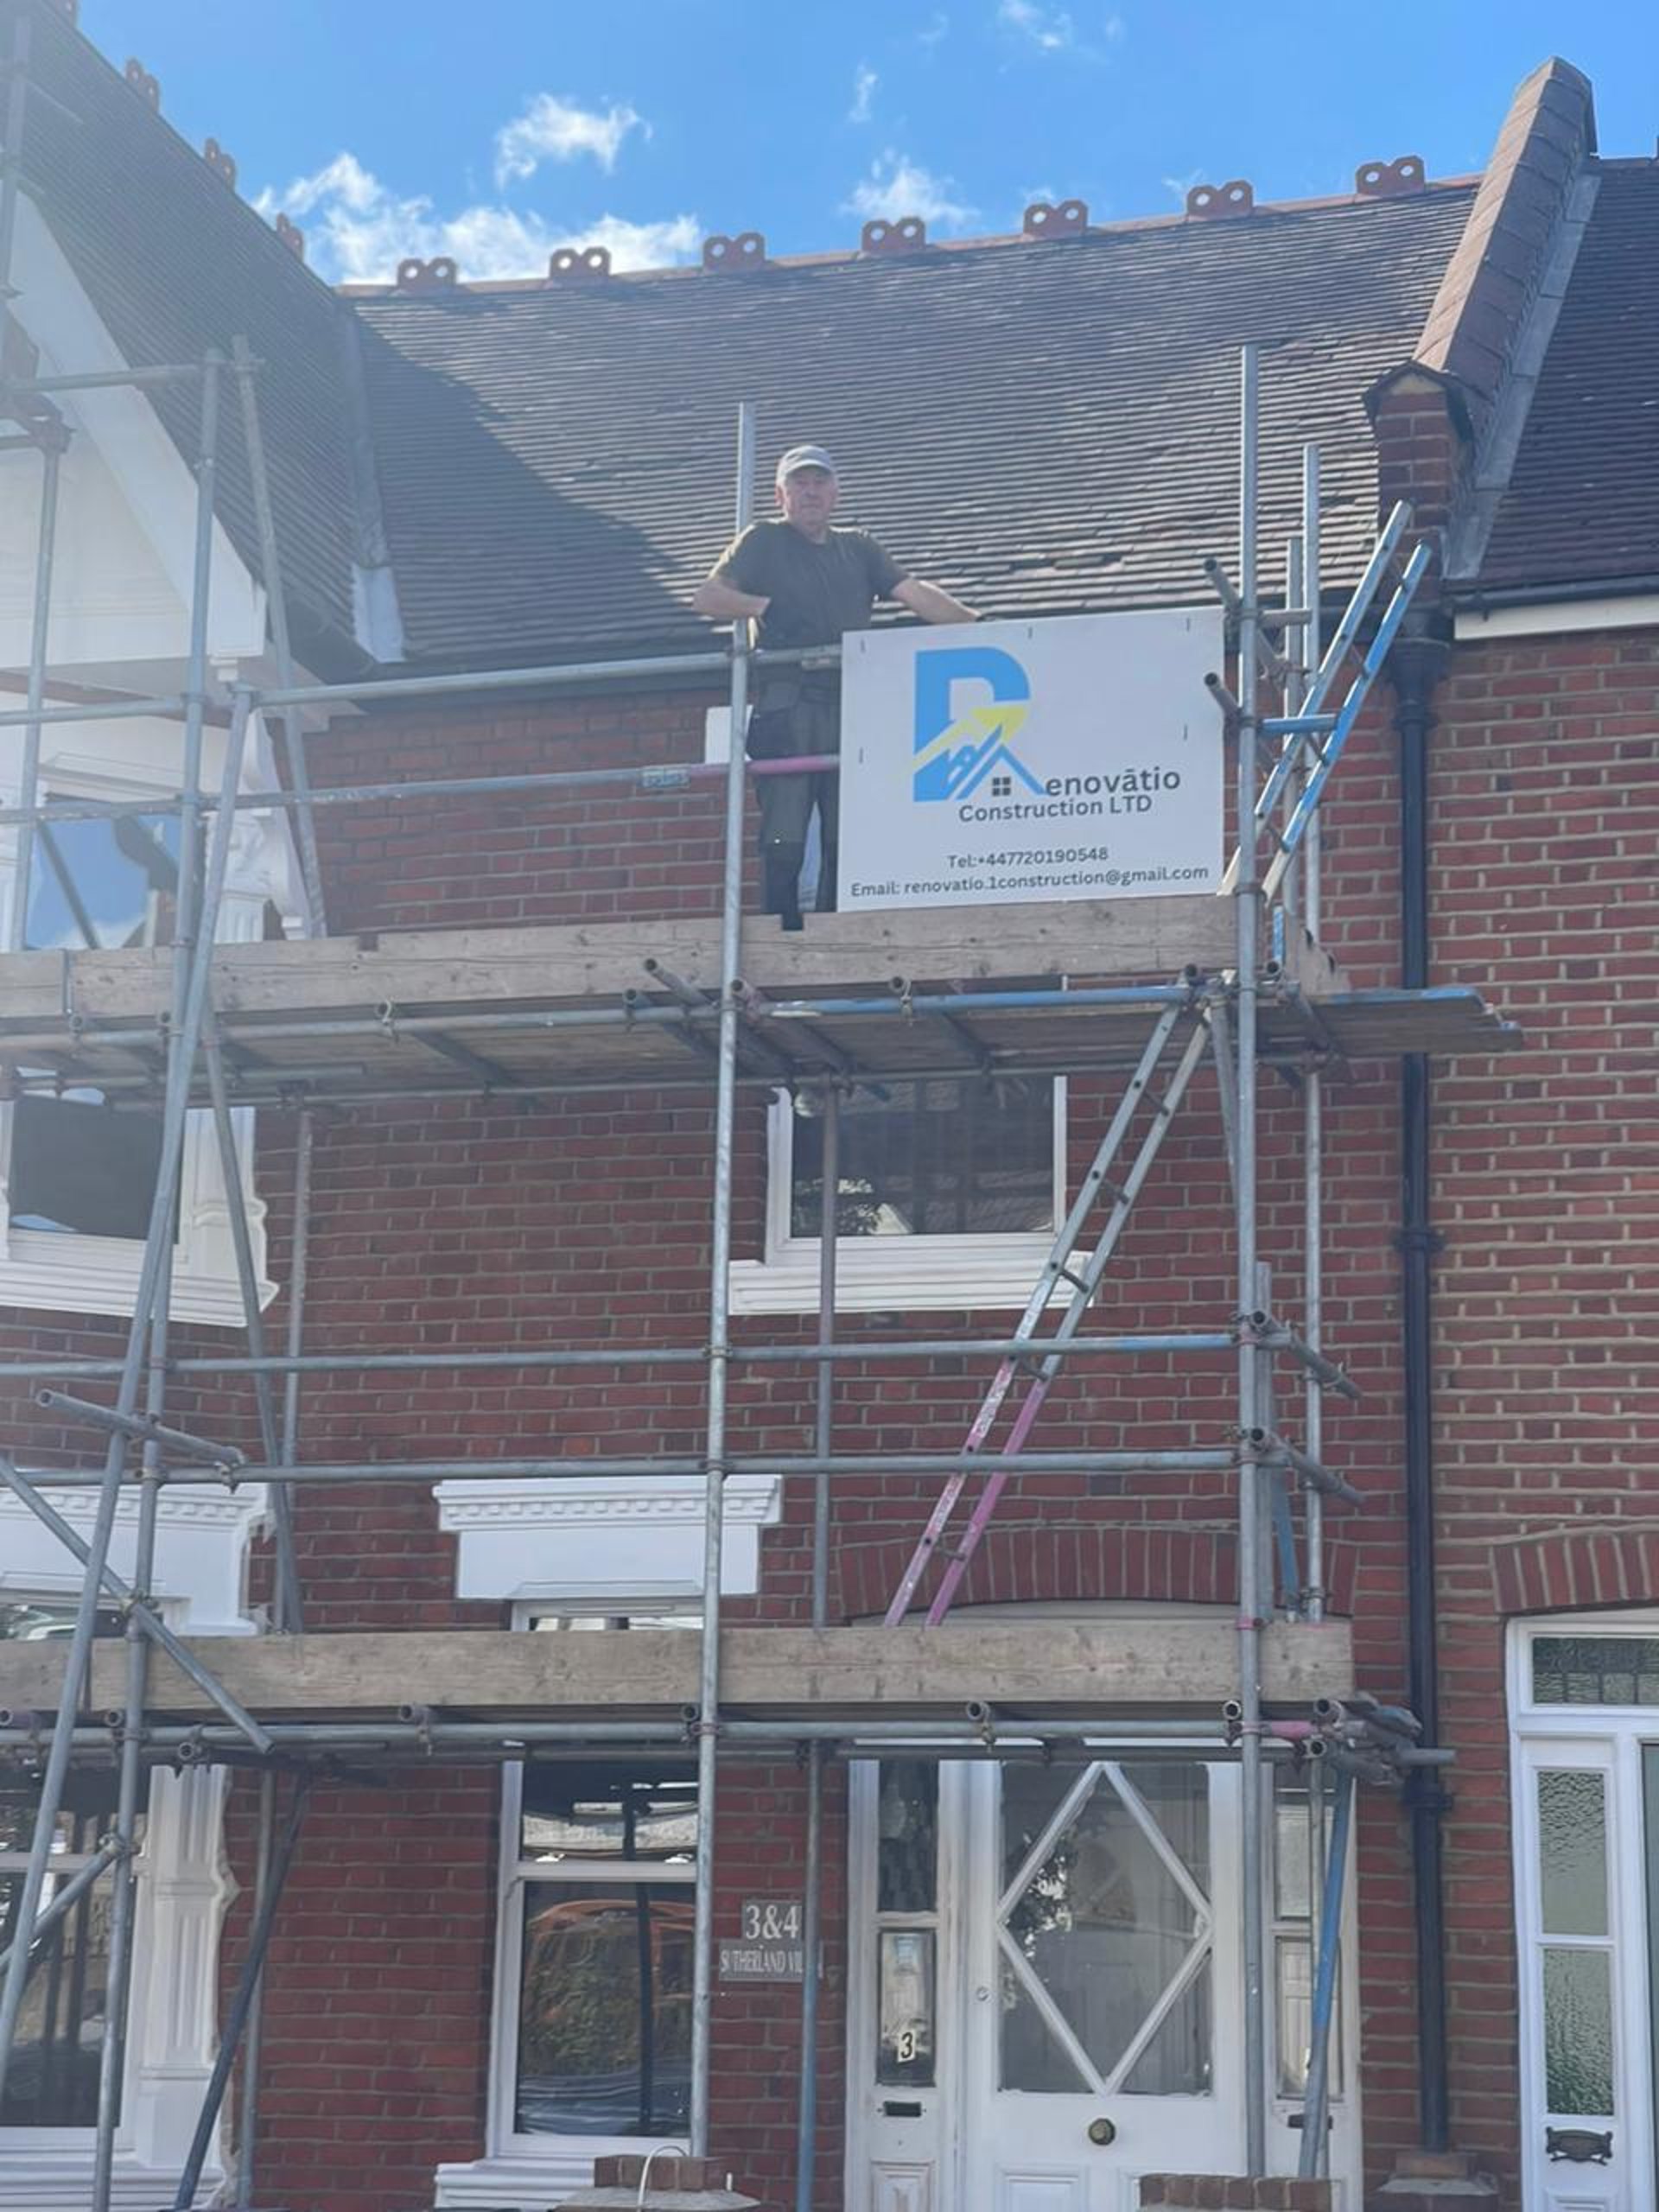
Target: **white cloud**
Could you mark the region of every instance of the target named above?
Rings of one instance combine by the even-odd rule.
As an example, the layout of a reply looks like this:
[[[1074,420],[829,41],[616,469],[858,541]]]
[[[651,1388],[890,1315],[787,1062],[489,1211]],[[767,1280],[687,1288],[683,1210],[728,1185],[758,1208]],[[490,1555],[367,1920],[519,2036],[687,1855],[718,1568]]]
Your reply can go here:
[[[1184,208],[1189,190],[1205,180],[1205,170],[1200,167],[1189,171],[1185,176],[1166,175],[1162,178],[1163,185]]]
[[[855,73],[853,100],[848,113],[848,120],[857,124],[871,121],[874,95],[879,82],[878,73],[867,64],[861,62]]]
[[[650,127],[632,107],[614,104],[603,111],[586,110],[571,100],[545,92],[535,95],[520,115],[496,133],[496,181],[499,186],[531,176],[544,161],[568,162],[590,155],[607,174],[613,169],[623,142],[634,129],[650,136]]]
[[[997,19],[1002,25],[1024,37],[1039,50],[1046,54],[1065,51],[1073,46],[1077,36],[1071,16],[1065,10],[1038,4],[1038,0],[999,0]]]
[[[899,219],[907,216],[918,216],[931,227],[946,230],[963,229],[974,219],[976,210],[950,197],[956,188],[952,178],[935,175],[914,161],[889,149],[872,164],[870,174],[854,188],[845,206],[849,211],[868,219]]]
[[[935,49],[944,41],[950,31],[950,18],[944,10],[935,9],[926,24],[914,35],[915,43],[925,49]]]
[[[607,213],[584,223],[563,222],[496,203],[474,204],[446,216],[424,195],[399,196],[346,151],[311,175],[296,179],[281,194],[267,188],[253,203],[268,218],[278,208],[307,221],[310,264],[330,282],[391,282],[402,258],[448,256],[456,260],[462,282],[545,275],[549,256],[560,246],[605,245],[619,270],[660,267],[686,259],[696,253],[703,232],[696,216],[683,213],[659,221],[638,222]]]

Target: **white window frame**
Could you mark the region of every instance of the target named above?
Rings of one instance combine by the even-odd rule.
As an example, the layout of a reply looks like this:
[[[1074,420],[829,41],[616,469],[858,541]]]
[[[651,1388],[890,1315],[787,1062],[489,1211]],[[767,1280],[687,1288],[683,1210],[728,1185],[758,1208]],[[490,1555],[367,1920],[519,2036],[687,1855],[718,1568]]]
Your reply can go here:
[[[957,1311],[976,1306],[1020,1308],[1031,1296],[1067,1206],[1067,1103],[1065,1078],[1053,1080],[1052,1159],[1053,1210],[1052,1225],[1039,1232],[954,1236],[898,1235],[838,1238],[836,1250],[836,1306],[842,1311],[915,1310]],[[787,1093],[773,1093],[767,1118],[767,1192],[764,1254],[760,1261],[734,1260],[729,1272],[731,1308],[738,1313],[817,1313],[819,1299],[820,1238],[791,1234],[793,1113]]]
[[[959,1311],[975,1306],[1020,1308],[1030,1296],[1052,1245],[1052,1231],[1016,1235],[845,1238],[837,1241],[837,1309],[846,1311]],[[767,1198],[764,1249],[760,1259],[735,1259],[728,1269],[728,1294],[733,1313],[760,1314],[816,1313],[819,1303],[819,1239],[790,1234],[793,1120],[786,1094],[778,1092],[771,1100],[767,1120]],[[1067,1201],[1065,1079],[1054,1078],[1054,1230],[1062,1224]],[[729,759],[730,709],[722,704],[705,711],[704,761],[721,763]]]
[[[143,1240],[20,1228],[10,1220],[9,1185],[12,1107],[0,1104],[0,1303],[48,1311],[122,1315],[131,1313],[143,1262]],[[120,724],[48,724],[42,729],[39,790],[60,797],[156,802],[157,812],[176,802],[183,736],[178,725],[139,718]],[[227,1194],[209,1113],[191,1115],[182,1166],[171,1310],[179,1319],[238,1327],[245,1319]],[[238,817],[217,935],[224,942],[254,942],[262,935],[266,899],[283,900],[288,889],[284,835],[273,838],[267,826],[246,813]],[[275,1296],[276,1284],[266,1279],[264,1212],[253,1181],[254,1113],[249,1107],[232,1109],[261,1306]],[[9,918],[16,887],[16,829],[0,829],[0,916]],[[22,801],[15,731],[0,753],[0,798],[9,806]],[[222,769],[225,734],[211,728],[204,734],[203,785],[216,789]],[[30,869],[48,866],[36,844]]]
[[[1640,1892],[1643,1814],[1642,1755],[1643,1743],[1659,1744],[1659,1707],[1540,1704],[1533,1696],[1533,1644],[1540,1639],[1577,1636],[1600,1639],[1659,1637],[1659,1607],[1529,1616],[1511,1624],[1507,1653],[1520,2061],[1519,2077],[1523,2202],[1551,2212],[1580,2202],[1589,2209],[1643,2202],[1655,2171],[1656,2114],[1651,2069],[1646,1899]],[[1614,2050],[1616,2168],[1549,2164],[1543,2155],[1547,2125],[1541,1961],[1544,1942],[1538,1875],[1536,1774],[1571,1767],[1599,1773],[1605,1777]],[[1561,2124],[1596,2128],[1596,2120],[1571,2118]]]
[[[695,1896],[696,1866],[605,1859],[561,1861],[556,1872],[524,1859],[518,1847],[523,1801],[523,1766],[512,1764],[503,1768],[485,2157],[477,2162],[438,2168],[435,2203],[443,2212],[451,2208],[518,2208],[518,2212],[540,2212],[573,2189],[591,2187],[594,2159],[613,2154],[636,2154],[655,2146],[655,2137],[532,2134],[515,2130],[519,1996],[525,1891],[531,1879],[602,1880],[629,1887],[639,1882],[685,1887]],[[607,1618],[628,1615],[631,1608],[619,1598],[604,1603],[554,1599],[518,1603],[512,1607],[512,1630],[531,1631],[536,1618],[557,1611],[600,1628]],[[668,1611],[692,1616],[696,1608],[652,1597],[632,1610],[660,1616]]]

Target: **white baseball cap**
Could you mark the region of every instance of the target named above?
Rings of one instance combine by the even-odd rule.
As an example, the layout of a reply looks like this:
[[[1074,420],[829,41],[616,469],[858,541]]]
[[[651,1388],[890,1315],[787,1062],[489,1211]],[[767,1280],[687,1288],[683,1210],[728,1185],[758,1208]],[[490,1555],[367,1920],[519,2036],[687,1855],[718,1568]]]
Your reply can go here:
[[[828,451],[817,444],[801,444],[791,448],[783,454],[777,465],[776,481],[780,486],[791,475],[800,470],[810,467],[822,469],[834,478],[836,474],[835,465]]]

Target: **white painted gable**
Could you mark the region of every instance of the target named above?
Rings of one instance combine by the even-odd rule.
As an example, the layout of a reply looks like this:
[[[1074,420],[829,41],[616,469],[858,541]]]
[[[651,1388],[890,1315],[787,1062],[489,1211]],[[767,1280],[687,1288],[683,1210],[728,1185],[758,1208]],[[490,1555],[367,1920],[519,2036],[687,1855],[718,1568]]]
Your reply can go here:
[[[61,467],[47,657],[54,673],[95,681],[99,670],[147,663],[177,664],[188,652],[195,500],[194,478],[141,391],[113,388],[61,394],[58,402],[74,435]],[[40,352],[41,374],[120,369],[127,365],[35,207],[26,197],[20,205],[14,271],[18,293],[11,312]],[[0,453],[0,666],[19,668],[29,662],[43,467],[37,453],[14,448]],[[237,661],[257,658],[264,643],[264,594],[218,523],[214,524],[207,645],[211,658]],[[227,411],[237,404],[229,374],[223,381],[222,403]]]

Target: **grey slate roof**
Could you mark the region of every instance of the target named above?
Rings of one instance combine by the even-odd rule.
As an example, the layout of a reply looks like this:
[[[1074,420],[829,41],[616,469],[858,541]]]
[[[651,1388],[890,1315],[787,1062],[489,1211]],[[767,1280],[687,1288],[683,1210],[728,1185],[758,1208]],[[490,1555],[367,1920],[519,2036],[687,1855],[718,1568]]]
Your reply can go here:
[[[677,647],[709,638],[684,602],[730,532],[734,410],[748,397],[760,412],[759,512],[767,512],[775,454],[798,439],[827,443],[844,477],[842,517],[874,531],[902,563],[995,614],[1033,614],[1206,599],[1199,560],[1234,546],[1237,348],[1248,338],[1262,346],[1266,543],[1291,528],[1302,441],[1323,447],[1330,572],[1353,571],[1374,524],[1376,467],[1361,396],[1376,376],[1408,358],[1469,208],[1473,187],[1451,184],[1408,197],[1260,210],[1250,219],[1129,225],[1058,242],[1004,241],[912,255],[786,264],[728,276],[684,270],[558,284],[358,296],[382,494],[411,658],[474,666]]]
[[[0,54],[10,56],[14,17],[26,10],[31,29],[30,78],[48,97],[30,99],[22,143],[24,181],[130,366],[193,360],[243,334],[262,362],[261,403],[281,560],[300,639],[322,624],[350,638],[356,531],[342,346],[353,328],[345,307],[54,6],[0,0]],[[226,378],[219,506],[225,526],[257,572],[257,544],[236,391]],[[197,390],[194,383],[152,390],[156,407],[188,461],[197,454]]]
[[[1570,278],[1504,498],[1501,502],[1478,579],[1480,589],[1572,583],[1609,583],[1659,576],[1659,162],[1602,162],[1596,200]]]

